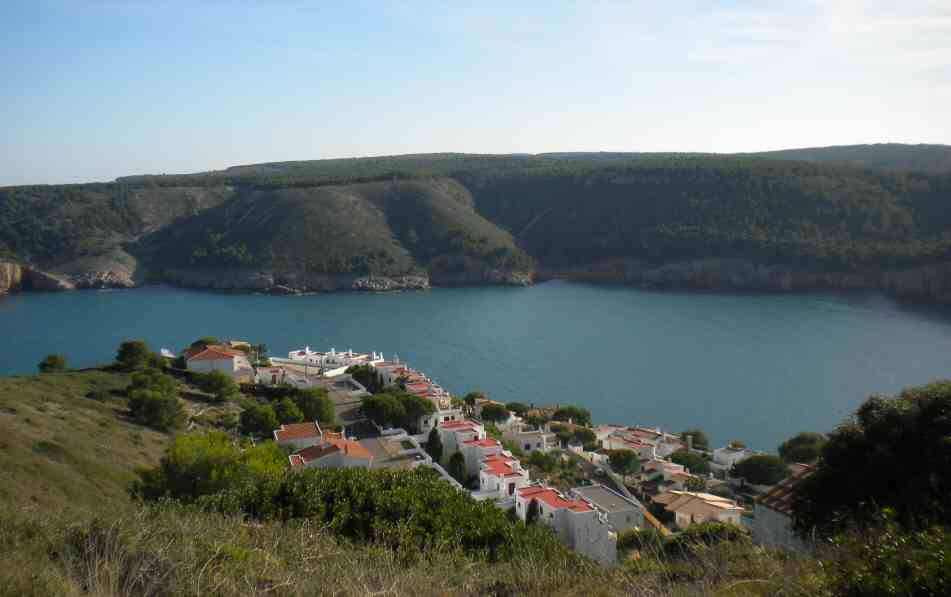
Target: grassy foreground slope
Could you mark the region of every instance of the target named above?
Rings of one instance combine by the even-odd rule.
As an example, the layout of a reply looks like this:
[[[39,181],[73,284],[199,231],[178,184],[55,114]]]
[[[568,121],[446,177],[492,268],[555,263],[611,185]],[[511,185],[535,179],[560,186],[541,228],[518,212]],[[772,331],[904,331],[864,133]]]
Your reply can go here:
[[[96,370],[78,372],[50,373],[37,376],[0,377],[0,476],[0,502],[5,509],[14,506],[34,508],[45,513],[77,508],[86,511],[102,511],[128,506],[127,489],[137,467],[156,465],[168,442],[168,436],[137,425],[127,420],[124,392],[129,383],[129,375]]]

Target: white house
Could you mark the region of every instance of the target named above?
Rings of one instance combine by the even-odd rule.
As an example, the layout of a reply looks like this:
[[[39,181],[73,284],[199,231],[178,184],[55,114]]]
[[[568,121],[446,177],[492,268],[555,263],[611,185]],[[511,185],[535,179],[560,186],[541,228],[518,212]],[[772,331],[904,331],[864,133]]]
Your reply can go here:
[[[485,457],[480,464],[479,474],[480,490],[472,495],[477,499],[514,500],[516,491],[530,484],[529,472],[522,467],[519,461],[507,453],[500,452],[496,455]]]
[[[630,436],[619,434],[607,436],[602,442],[603,447],[610,450],[629,450],[635,452],[640,460],[651,460],[657,457],[655,445]]]
[[[594,484],[586,486],[572,488],[570,495],[577,499],[582,499],[593,506],[607,517],[608,522],[616,533],[635,528],[643,528],[645,524],[644,509],[643,505],[635,499],[628,498],[600,484]]]
[[[295,450],[301,449],[321,443],[324,434],[318,423],[315,421],[313,422],[286,424],[281,425],[280,428],[273,431],[274,441],[281,446],[289,446]]]
[[[289,456],[289,461],[292,468],[297,469],[309,467],[328,468],[344,468],[357,467],[370,468],[373,460],[372,454],[362,445],[358,442],[344,439],[336,434],[325,434],[320,443],[298,450]]]
[[[483,426],[475,421],[469,420],[440,422],[438,428],[441,442],[443,445],[444,454],[451,454],[457,451],[461,451],[461,447],[466,441],[475,440],[481,440],[486,438],[486,434]]]
[[[232,377],[235,381],[249,383],[255,380],[255,372],[245,352],[218,345],[208,345],[205,349],[197,352],[188,357],[186,362],[188,370],[200,373],[208,373],[212,371],[220,371]]]
[[[516,490],[516,515],[525,522],[532,502],[537,503],[538,513],[537,522],[551,526],[562,542],[570,548],[604,565],[612,565],[616,562],[617,554],[616,550],[617,536],[608,522],[607,518],[586,501],[581,499],[569,499],[556,490],[540,484],[524,486]]]
[[[687,445],[678,436],[664,432],[658,428],[634,427],[624,433],[630,439],[654,445],[656,457],[665,458],[677,451],[686,449]]]
[[[808,548],[808,543],[798,536],[793,529],[792,510],[792,502],[796,489],[803,480],[814,472],[814,466],[803,465],[801,469],[793,475],[785,479],[757,498],[754,505],[754,521],[752,529],[753,541],[757,544],[805,552]]]
[[[665,506],[665,510],[674,513],[677,526],[681,528],[686,528],[692,524],[713,521],[741,526],[741,518],[743,510],[735,501],[706,493],[671,490],[658,495],[653,498],[654,502]]]
[[[487,458],[497,456],[503,453],[503,447],[499,441],[489,438],[483,439],[475,439],[464,441],[459,445],[459,450],[462,454],[466,464],[467,475],[472,476],[478,474],[482,462]]]
[[[503,437],[508,440],[514,443],[527,454],[537,451],[546,452],[559,447],[560,443],[557,435],[551,432],[540,430],[520,430],[516,428],[507,430],[503,432]]]
[[[731,444],[722,448],[718,448],[713,451],[713,462],[728,469],[732,467],[739,462],[756,454],[754,451],[744,447],[735,446]]]
[[[418,427],[421,434],[427,434],[438,424],[465,420],[464,412],[459,408],[440,409],[429,415],[424,416],[419,418]]]
[[[349,366],[364,365],[372,365],[383,362],[383,357],[381,353],[355,353],[352,349],[339,353],[333,348],[328,352],[316,352],[306,345],[303,349],[293,350],[288,353],[288,359],[316,369],[315,372],[327,377],[332,377],[343,374]]]

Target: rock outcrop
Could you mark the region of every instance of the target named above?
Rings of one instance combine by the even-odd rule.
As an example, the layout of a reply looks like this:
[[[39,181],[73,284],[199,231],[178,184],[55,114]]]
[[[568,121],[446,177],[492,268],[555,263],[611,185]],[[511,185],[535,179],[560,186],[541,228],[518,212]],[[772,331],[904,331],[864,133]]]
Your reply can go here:
[[[19,264],[11,262],[0,262],[0,294],[5,294],[9,292],[17,291],[22,289],[23,281],[24,268]]]
[[[50,292],[59,291],[75,290],[76,286],[70,281],[62,277],[36,269],[30,268],[26,272],[23,286],[25,290]]]
[[[493,269],[469,270],[459,272],[433,272],[430,276],[432,284],[439,286],[467,286],[490,285],[519,286],[530,286],[534,281],[534,272]]]
[[[263,292],[277,294],[295,294],[324,291],[345,290],[384,291],[419,289],[425,289],[430,287],[429,277],[422,275],[365,276],[341,275],[320,275],[294,271],[286,272],[273,272],[245,269],[225,269],[212,271],[202,270],[169,270],[156,277],[156,280],[186,287],[233,291]]]

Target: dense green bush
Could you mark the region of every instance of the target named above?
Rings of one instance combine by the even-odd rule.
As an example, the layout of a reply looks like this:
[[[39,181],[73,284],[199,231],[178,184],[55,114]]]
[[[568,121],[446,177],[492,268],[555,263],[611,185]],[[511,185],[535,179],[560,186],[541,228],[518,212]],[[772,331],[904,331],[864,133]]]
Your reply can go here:
[[[58,354],[49,354],[38,365],[38,369],[41,373],[60,372],[66,370],[66,359],[64,355]]]
[[[617,547],[620,550],[632,550],[645,551],[652,554],[659,554],[663,552],[665,540],[662,534],[656,529],[652,527],[646,528],[635,528],[629,529],[618,534]]]
[[[131,418],[138,423],[162,431],[167,431],[180,427],[184,419],[184,413],[179,398],[175,395],[166,394],[155,390],[137,389],[129,392],[128,404]]]
[[[280,423],[274,409],[270,405],[253,403],[249,405],[242,412],[240,416],[240,429],[242,433],[255,436],[270,438],[272,431],[278,428]]]
[[[818,459],[827,440],[825,434],[812,432],[802,432],[783,442],[778,449],[781,458],[788,463],[812,463]]]
[[[699,454],[693,452],[689,452],[685,450],[680,450],[673,453],[670,457],[671,461],[682,465],[692,474],[704,476],[708,474],[711,470],[709,461]]]
[[[399,427],[412,431],[418,430],[419,418],[432,414],[436,410],[433,401],[391,388],[387,393],[372,395],[362,399],[362,409],[365,416],[377,424],[384,427]]]
[[[778,483],[788,475],[789,471],[782,459],[773,455],[755,455],[742,460],[734,465],[732,469],[732,475],[743,479],[749,483],[757,485],[772,485]]]
[[[831,589],[835,595],[843,597],[934,597],[951,595],[951,533],[947,528],[937,526],[911,533],[889,520],[880,530],[867,529],[861,532],[855,531],[838,539],[839,557],[829,563]]]
[[[558,421],[570,421],[577,425],[587,426],[591,426],[591,415],[589,410],[579,407],[570,405],[561,407],[552,414],[552,419]]]
[[[940,381],[925,386],[906,389],[894,398],[872,397],[859,408],[856,415],[830,434],[814,473],[799,484],[794,502],[797,526],[807,533],[814,529],[830,532],[843,525],[877,513],[880,508],[890,507],[901,524],[951,524],[951,420],[951,381]]]
[[[356,365],[348,368],[345,372],[372,394],[377,394],[383,392],[384,388],[383,378],[380,372],[376,368],[371,365]]]
[[[293,400],[289,398],[285,398],[276,402],[272,406],[280,424],[298,423],[304,421],[304,415]]]
[[[142,471],[132,490],[134,496],[151,501],[167,498],[197,504],[203,508],[235,513],[242,512],[257,518],[288,520],[306,518],[337,535],[354,541],[384,544],[405,550],[460,549],[469,555],[494,561],[532,555],[542,561],[555,557],[572,557],[548,528],[526,528],[521,522],[513,524],[503,512],[490,503],[475,501],[467,494],[425,472],[358,469],[309,469],[291,473],[286,470],[284,453],[271,442],[242,450],[222,432],[183,434],[179,435],[157,469]]]
[[[668,555],[675,556],[687,555],[694,552],[700,547],[709,547],[724,543],[740,543],[747,544],[751,542],[748,532],[736,525],[717,522],[705,522],[691,525],[668,541],[665,547],[665,551]]]
[[[200,375],[197,381],[202,390],[213,395],[215,401],[220,403],[225,402],[235,397],[239,391],[238,385],[232,377],[221,371],[215,370],[206,374]]]

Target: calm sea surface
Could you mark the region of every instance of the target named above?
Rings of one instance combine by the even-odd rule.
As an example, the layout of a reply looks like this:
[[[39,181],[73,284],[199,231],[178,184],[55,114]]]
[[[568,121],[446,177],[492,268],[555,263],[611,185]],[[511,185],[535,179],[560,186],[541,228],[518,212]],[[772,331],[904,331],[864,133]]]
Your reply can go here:
[[[656,425],[675,431],[698,425],[717,443],[739,438],[755,448],[773,450],[784,438],[801,430],[830,430],[869,395],[951,376],[951,310],[906,308],[880,295],[790,294],[786,295],[665,293],[553,281],[528,288],[470,288],[382,294],[340,293],[293,297],[221,294],[157,287],[132,290],[0,296],[0,374],[30,373],[47,352],[65,353],[72,367],[109,362],[123,338],[144,338],[154,347],[181,348],[203,334],[265,342],[276,356],[306,344],[319,349],[382,350],[389,359],[394,353],[457,394],[479,388],[497,400],[533,403],[575,403],[590,408],[597,422]]]

